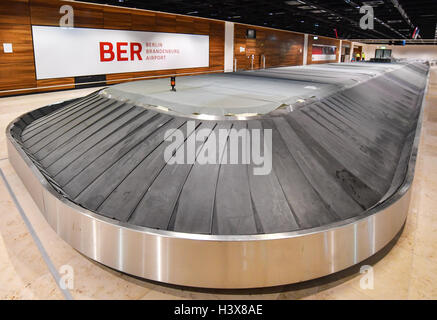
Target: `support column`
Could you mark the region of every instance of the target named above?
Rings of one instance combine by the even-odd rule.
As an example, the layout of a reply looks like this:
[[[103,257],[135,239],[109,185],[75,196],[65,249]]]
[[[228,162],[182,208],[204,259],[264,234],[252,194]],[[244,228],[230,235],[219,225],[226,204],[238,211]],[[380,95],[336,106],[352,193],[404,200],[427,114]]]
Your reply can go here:
[[[224,71],[227,72],[232,72],[234,67],[233,65],[234,63],[234,23],[232,22],[225,22],[225,40],[224,61]]]
[[[342,40],[340,40],[339,51],[338,61],[339,63],[341,62],[342,48]]]
[[[352,61],[352,59],[354,56],[353,52],[354,46],[355,43],[353,42],[351,42],[350,55],[350,60],[348,61]]]
[[[306,65],[307,65],[308,46],[308,34],[305,34],[304,37],[303,55],[303,63],[301,64]]]

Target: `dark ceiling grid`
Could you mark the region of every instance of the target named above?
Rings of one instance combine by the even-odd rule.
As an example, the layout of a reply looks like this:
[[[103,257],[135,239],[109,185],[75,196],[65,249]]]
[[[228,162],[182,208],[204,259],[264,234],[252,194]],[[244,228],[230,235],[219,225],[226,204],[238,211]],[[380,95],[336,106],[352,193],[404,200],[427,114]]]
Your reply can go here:
[[[435,39],[437,16],[437,0],[370,0],[366,1],[356,0],[292,0],[288,1],[280,0],[195,0],[191,1],[185,0],[84,0],[89,2],[144,9],[210,18],[301,32],[335,37],[335,29],[337,30],[339,38],[350,39],[411,39],[415,26],[420,27],[420,36],[424,39]],[[359,22],[362,16],[359,11],[359,7],[363,5],[373,5],[376,19],[373,30],[362,30],[359,26]],[[402,9],[398,8],[398,3]]]

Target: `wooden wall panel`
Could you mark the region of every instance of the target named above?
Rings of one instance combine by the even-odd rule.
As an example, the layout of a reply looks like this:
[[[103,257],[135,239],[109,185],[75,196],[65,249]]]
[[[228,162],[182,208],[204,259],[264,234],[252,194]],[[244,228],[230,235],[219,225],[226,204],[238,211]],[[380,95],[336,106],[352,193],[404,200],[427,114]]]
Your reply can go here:
[[[225,49],[224,45],[225,39],[224,31],[225,25],[224,27],[224,22],[213,21],[209,24],[210,46],[210,70],[214,71],[223,70],[224,68],[224,49]]]
[[[85,5],[79,4],[75,4],[74,9],[75,14],[75,18],[74,22],[76,27],[97,28],[95,29],[104,28],[104,13],[101,8],[93,7],[92,6],[88,7]]]
[[[75,82],[74,78],[70,77],[71,78],[61,78],[51,79],[37,80],[37,87],[42,89],[37,90],[40,92],[43,91],[48,91],[57,90],[61,88],[64,89],[74,89],[75,87]]]
[[[0,1],[0,90],[12,90],[36,86],[32,39],[31,34],[29,10],[29,5],[28,0],[13,0],[9,1]],[[12,43],[13,53],[4,53],[3,48],[3,43]]]
[[[78,3],[54,0],[29,0],[30,4],[30,16],[32,25],[59,26],[59,21],[62,15],[59,12],[61,6],[65,4],[73,6],[74,11],[74,22],[76,27],[97,28],[104,28],[104,8],[105,7],[91,4]]]
[[[32,62],[28,62],[14,63],[16,62],[8,63],[0,63],[0,88],[3,90],[9,90],[35,87],[36,83],[35,80],[35,74],[34,65],[33,60]]]
[[[132,30],[132,21],[131,14],[129,10],[121,10],[117,8],[108,7],[108,8],[105,7],[103,11],[103,24],[105,29],[129,30]]]
[[[343,40],[342,43],[341,58],[341,62],[350,62],[350,55],[352,48],[352,42],[350,41]]]
[[[0,81],[0,91],[12,88],[41,88],[41,90],[49,90],[73,87],[75,78],[36,80],[34,67],[33,48],[31,36],[31,25],[58,26],[61,15],[59,11],[62,5],[67,4],[73,6],[75,27],[146,31],[157,32],[168,32],[210,35],[210,67],[128,73],[123,73],[107,75],[108,83],[117,82],[136,77],[161,76],[167,76],[173,74],[185,75],[191,73],[223,71],[224,67],[224,22],[199,18],[148,11],[65,1],[51,0],[13,0],[0,2],[0,41],[6,42],[5,30],[9,28],[13,29],[12,35],[15,40],[14,47],[14,54],[8,55],[0,53],[0,64],[3,63],[2,74],[16,74],[19,78],[11,82],[7,77]],[[5,21],[11,23],[6,27],[1,27]],[[24,63],[21,67],[15,67],[15,63]],[[15,25],[20,23],[24,25],[20,27]]]
[[[240,24],[235,24],[234,33],[234,56],[237,61],[237,69],[242,70],[247,70],[251,68],[251,61],[250,56],[254,54],[254,69],[258,69],[262,67],[262,55],[265,55],[266,67],[292,66],[301,65],[303,61],[303,55],[304,35],[292,32],[252,26]],[[256,29],[256,39],[247,39],[246,34],[248,29]],[[239,49],[244,48],[244,53]]]
[[[145,31],[155,31],[156,21],[156,15],[154,12],[140,11],[135,11],[137,12],[132,12],[131,16],[132,26],[132,30]]]
[[[177,33],[182,33],[191,34],[195,33],[195,29],[194,22],[195,18],[191,17],[181,16],[176,16],[175,19],[175,29]]]
[[[29,7],[28,0],[9,0],[11,1],[2,0],[0,3],[0,24],[19,25],[29,25],[30,23]]]
[[[201,19],[197,19],[195,20],[194,21],[194,33],[199,34],[205,34],[205,35],[209,34],[210,30],[210,24],[217,23],[221,25],[222,23],[224,29],[224,24],[223,22],[219,22],[209,21]],[[221,33],[223,36],[224,38],[224,33],[225,32]]]
[[[309,35],[308,40],[308,49],[307,64],[316,64],[333,63],[338,62],[340,46],[340,41],[341,40],[324,37],[319,36],[317,40],[315,40],[313,35]],[[337,47],[336,54],[336,60],[328,61],[312,61],[312,48],[313,44],[319,44],[335,46]]]
[[[16,25],[0,24],[0,63],[17,63],[33,62],[33,54],[32,37],[29,25]],[[12,43],[13,47],[13,53],[4,53],[2,45],[4,43]]]
[[[156,16],[156,24],[155,31],[160,32],[167,32],[172,33],[170,32],[175,32],[176,26],[176,15],[172,14],[165,14],[157,13]]]
[[[344,47],[344,45],[348,45],[350,48],[352,46],[352,42],[351,41],[343,40],[342,42]]]

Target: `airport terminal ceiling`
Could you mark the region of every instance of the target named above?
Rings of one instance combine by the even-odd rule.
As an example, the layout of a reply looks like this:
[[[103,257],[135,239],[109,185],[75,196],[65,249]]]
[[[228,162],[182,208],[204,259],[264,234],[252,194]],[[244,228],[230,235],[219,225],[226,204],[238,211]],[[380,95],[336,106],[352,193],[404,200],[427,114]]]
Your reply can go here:
[[[134,8],[153,10],[235,22],[326,36],[335,38],[337,33],[339,38],[348,39],[411,39],[416,27],[420,30],[419,39],[436,39],[437,8],[437,1],[431,0],[371,0],[367,1],[353,0],[299,0],[289,1],[277,0],[273,1],[267,0],[197,0],[193,1],[177,0],[147,1],[137,0],[85,0],[85,2],[99,3]],[[362,15],[359,8],[367,4],[374,8],[375,20],[375,30],[362,30],[358,23]]]

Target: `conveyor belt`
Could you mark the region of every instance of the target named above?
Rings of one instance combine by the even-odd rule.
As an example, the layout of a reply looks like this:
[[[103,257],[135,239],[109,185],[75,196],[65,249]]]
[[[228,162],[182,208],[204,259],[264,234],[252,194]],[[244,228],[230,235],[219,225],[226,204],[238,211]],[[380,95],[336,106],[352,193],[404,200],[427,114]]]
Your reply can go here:
[[[427,66],[423,64],[407,64],[321,100],[290,110],[280,109],[250,120],[208,120],[196,119],[195,132],[186,132],[187,124],[193,118],[160,111],[152,105],[140,106],[107,97],[100,92],[54,108],[37,111],[23,116],[15,137],[45,176],[68,199],[100,215],[133,225],[187,233],[227,235],[244,235],[278,233],[324,226],[361,215],[397,190],[402,182],[402,174],[413,140],[424,90]],[[190,135],[206,127],[217,133],[219,129],[271,129],[273,137],[272,156],[273,170],[269,175],[259,176],[253,174],[254,164],[225,165],[221,163],[204,165],[194,164],[167,165],[162,155],[169,142],[164,141],[165,131],[179,129]],[[249,73],[247,77],[303,77],[278,69]],[[219,147],[222,153],[229,147],[228,143]],[[198,142],[199,152],[205,142]]]

